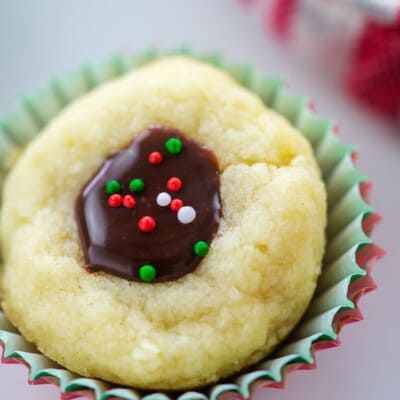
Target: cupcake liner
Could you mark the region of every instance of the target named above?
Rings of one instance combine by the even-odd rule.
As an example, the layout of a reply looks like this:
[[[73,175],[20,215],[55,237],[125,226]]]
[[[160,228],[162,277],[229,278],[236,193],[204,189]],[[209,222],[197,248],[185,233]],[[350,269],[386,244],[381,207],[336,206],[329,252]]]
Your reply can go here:
[[[68,103],[101,83],[114,78],[150,61],[171,54],[187,55],[209,63],[228,72],[234,79],[261,97],[265,104],[284,116],[299,129],[312,145],[323,175],[328,195],[328,220],[326,253],[321,274],[315,295],[305,315],[289,337],[280,346],[276,352],[243,373],[207,388],[185,392],[163,393],[154,393],[119,387],[99,380],[81,377],[65,369],[49,359],[23,338],[0,310],[0,343],[3,347],[2,362],[15,362],[25,364],[29,369],[29,380],[30,384],[51,383],[60,386],[62,400],[68,400],[85,395],[97,400],[167,400],[171,399],[188,400],[213,400],[228,394],[234,394],[242,398],[250,398],[256,387],[283,387],[286,373],[296,369],[311,369],[315,367],[314,352],[319,349],[337,346],[339,342],[338,335],[343,325],[363,318],[356,303],[363,294],[376,287],[370,275],[371,264],[384,255],[384,251],[372,242],[369,235],[380,218],[366,200],[371,185],[366,182],[366,177],[354,168],[354,148],[342,143],[335,133],[335,126],[331,121],[320,118],[311,108],[307,98],[293,94],[284,85],[281,77],[260,75],[252,65],[227,65],[220,53],[194,55],[189,47],[176,50],[162,53],[152,49],[138,55],[116,54],[103,63],[82,65],[79,69],[63,77],[51,79],[47,86],[32,95],[24,97],[14,111],[0,119],[0,184],[2,183],[12,161],[21,149]]]

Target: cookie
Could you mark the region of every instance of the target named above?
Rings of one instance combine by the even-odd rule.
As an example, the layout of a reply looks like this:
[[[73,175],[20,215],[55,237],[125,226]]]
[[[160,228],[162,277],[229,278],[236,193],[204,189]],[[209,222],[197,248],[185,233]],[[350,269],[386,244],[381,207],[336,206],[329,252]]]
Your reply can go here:
[[[217,381],[260,360],[285,338],[302,316],[314,292],[323,256],[326,203],[324,187],[309,144],[285,119],[265,107],[259,98],[240,86],[219,70],[188,58],[172,57],[153,63],[102,86],[76,101],[55,118],[26,149],[12,170],[4,187],[1,226],[3,258],[4,310],[13,323],[45,354],[74,372],[134,387],[159,390],[193,388]],[[131,151],[138,156],[135,164],[130,158],[124,165],[124,156]],[[166,144],[171,138],[175,150],[181,146],[180,153],[170,153]],[[168,236],[170,247],[162,242]]]

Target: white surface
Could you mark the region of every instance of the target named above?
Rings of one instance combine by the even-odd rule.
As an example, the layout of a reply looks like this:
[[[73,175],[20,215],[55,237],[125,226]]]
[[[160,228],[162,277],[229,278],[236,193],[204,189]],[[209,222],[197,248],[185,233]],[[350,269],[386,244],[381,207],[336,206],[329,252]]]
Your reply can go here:
[[[361,300],[361,307],[366,320],[344,328],[341,335],[342,343],[339,348],[318,352],[318,370],[291,373],[287,380],[287,388],[283,391],[270,389],[257,396],[258,399],[281,400],[315,399],[334,400],[343,399],[384,400],[399,399],[400,386],[397,372],[399,352],[400,323],[398,316],[397,282],[400,277],[398,266],[400,230],[398,224],[400,157],[400,132],[385,122],[377,119],[342,96],[337,87],[325,77],[323,71],[314,71],[292,56],[287,48],[280,48],[247,14],[242,12],[237,2],[228,0],[90,1],[71,0],[67,2],[43,1],[0,0],[0,113],[7,111],[15,102],[18,96],[43,84],[49,76],[69,70],[84,60],[99,60],[120,49],[140,50],[150,45],[169,47],[187,43],[199,51],[222,50],[230,61],[253,61],[261,70],[286,76],[292,88],[301,93],[306,93],[316,102],[318,111],[339,121],[343,140],[357,145],[361,155],[358,165],[376,185],[371,201],[386,220],[376,231],[375,240],[388,251],[389,255],[377,266],[374,276],[380,289]],[[60,398],[55,387],[27,387],[27,371],[21,366],[6,366],[0,365],[0,399],[37,400],[54,400]]]

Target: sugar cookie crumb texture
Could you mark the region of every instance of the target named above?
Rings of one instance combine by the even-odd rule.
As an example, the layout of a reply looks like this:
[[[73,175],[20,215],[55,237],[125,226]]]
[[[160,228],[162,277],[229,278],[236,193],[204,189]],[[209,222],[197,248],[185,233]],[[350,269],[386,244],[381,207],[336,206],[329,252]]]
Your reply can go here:
[[[49,356],[74,372],[141,388],[162,389],[186,389],[213,382],[258,361],[269,352],[289,333],[307,307],[316,285],[324,246],[325,208],[325,193],[309,144],[284,119],[264,107],[259,99],[230,80],[224,73],[204,64],[185,58],[175,57],[156,62],[99,88],[75,102],[57,117],[28,147],[12,171],[4,187],[1,225],[4,262],[4,310],[25,336]],[[219,160],[223,214],[217,234],[196,270],[176,281],[154,284],[132,282],[100,272],[88,274],[83,267],[83,257],[74,216],[74,202],[82,187],[109,155],[123,148],[137,135],[153,124],[173,127],[213,150]]]

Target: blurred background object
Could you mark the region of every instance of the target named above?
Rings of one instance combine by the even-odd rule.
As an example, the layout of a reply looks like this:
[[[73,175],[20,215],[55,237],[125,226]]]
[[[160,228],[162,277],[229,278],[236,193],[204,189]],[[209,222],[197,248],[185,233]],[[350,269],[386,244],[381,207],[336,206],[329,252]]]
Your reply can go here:
[[[293,51],[317,64],[326,71],[328,79],[333,78],[340,81],[345,90],[365,105],[380,114],[393,120],[400,121],[400,0],[242,0],[243,4],[257,9],[266,28],[270,30]]]

